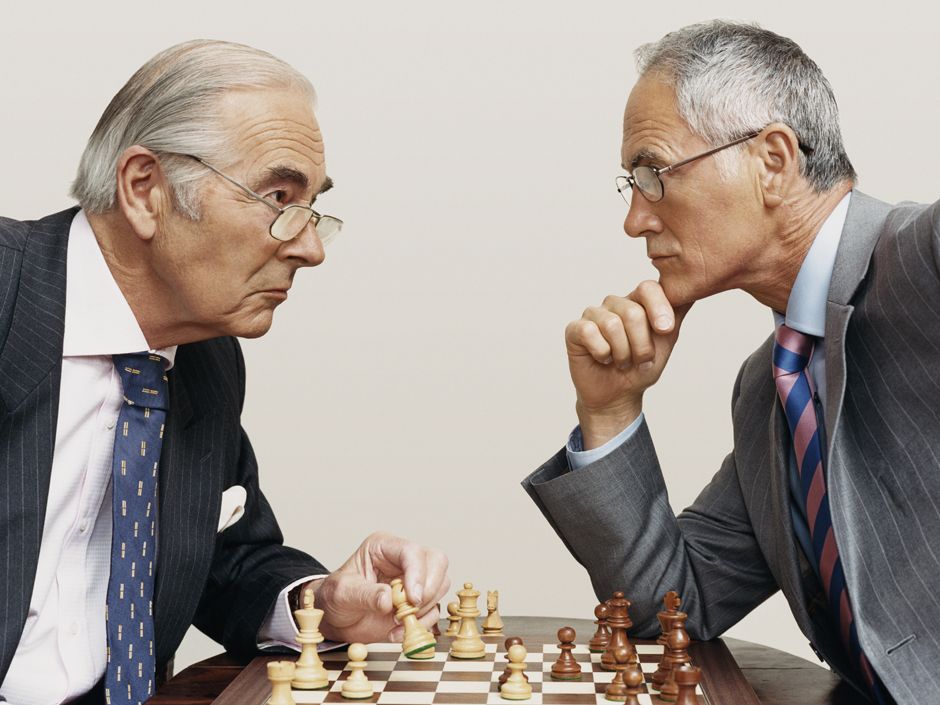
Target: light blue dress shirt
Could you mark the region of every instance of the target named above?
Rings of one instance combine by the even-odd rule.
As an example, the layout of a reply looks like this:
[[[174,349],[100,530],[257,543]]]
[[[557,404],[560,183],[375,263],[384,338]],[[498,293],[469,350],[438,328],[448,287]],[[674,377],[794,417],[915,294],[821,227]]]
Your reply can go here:
[[[838,247],[845,222],[851,191],[839,203],[829,215],[816,236],[801,266],[788,299],[786,317],[773,310],[775,327],[785,320],[790,328],[817,337],[815,351],[809,363],[809,373],[816,385],[820,408],[824,408],[826,397],[824,338],[828,292]],[[576,427],[569,436],[566,453],[570,469],[577,470],[604,457],[627,441],[642,424],[644,417],[642,413],[633,423],[603,445],[591,450],[584,451],[580,426]],[[796,537],[809,561],[818,572],[802,499],[798,471],[792,451],[790,457],[790,506]],[[819,427],[824,432],[824,420],[820,414]],[[768,378],[773,372],[768,368]]]

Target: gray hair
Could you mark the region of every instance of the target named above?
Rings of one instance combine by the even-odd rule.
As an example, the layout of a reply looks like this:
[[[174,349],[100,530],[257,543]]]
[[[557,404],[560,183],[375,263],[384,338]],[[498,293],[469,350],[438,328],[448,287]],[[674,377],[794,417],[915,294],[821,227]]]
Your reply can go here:
[[[845,180],[856,181],[856,173],[844,149],[838,121],[838,110],[831,86],[819,68],[795,42],[753,24],[741,24],[718,20],[686,27],[668,34],[657,42],[641,46],[635,53],[640,76],[652,75],[674,87],[678,113],[696,134],[716,146],[761,129],[773,122],[785,123],[795,132],[803,149],[799,156],[801,173],[817,192],[826,192]]]
[[[232,162],[233,138],[222,129],[222,115],[218,107],[223,95],[237,89],[272,89],[297,90],[314,104],[316,99],[314,88],[306,78],[288,64],[265,52],[240,44],[208,40],[194,40],[173,46],[156,55],[140,68],[116,94],[102,115],[84,150],[70,193],[87,212],[104,213],[114,208],[116,201],[116,167],[121,154],[130,146],[139,145],[158,153],[192,154],[220,167]],[[167,154],[161,160],[178,212],[195,221],[200,217],[198,182],[207,176],[207,170],[193,160]]]

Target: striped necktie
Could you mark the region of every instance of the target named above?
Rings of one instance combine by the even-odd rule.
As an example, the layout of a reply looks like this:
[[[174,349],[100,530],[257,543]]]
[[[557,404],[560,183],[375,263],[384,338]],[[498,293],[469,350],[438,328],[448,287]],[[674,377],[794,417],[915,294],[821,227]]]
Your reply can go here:
[[[878,703],[890,703],[859,642],[846,583],[832,524],[824,470],[825,462],[815,404],[816,390],[807,370],[815,345],[813,337],[780,324],[776,331],[773,353],[773,374],[779,398],[784,410],[791,434],[806,516],[814,552],[814,556],[828,601],[829,610],[851,659],[863,675]]]
[[[140,705],[153,694],[155,673],[154,634],[152,606],[154,574],[157,475],[168,403],[168,388],[163,357],[145,352],[126,355],[113,355],[113,362],[123,384],[124,401],[116,428],[112,466],[113,512],[112,551],[106,613],[108,644],[105,693],[107,705]]]

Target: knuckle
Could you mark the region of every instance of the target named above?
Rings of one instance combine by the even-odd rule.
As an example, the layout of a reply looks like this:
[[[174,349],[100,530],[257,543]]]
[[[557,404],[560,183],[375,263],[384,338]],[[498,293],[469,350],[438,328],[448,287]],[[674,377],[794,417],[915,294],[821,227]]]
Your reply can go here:
[[[612,308],[616,306],[623,301],[623,297],[616,296],[611,294],[605,297],[602,303],[603,307],[608,309]]]

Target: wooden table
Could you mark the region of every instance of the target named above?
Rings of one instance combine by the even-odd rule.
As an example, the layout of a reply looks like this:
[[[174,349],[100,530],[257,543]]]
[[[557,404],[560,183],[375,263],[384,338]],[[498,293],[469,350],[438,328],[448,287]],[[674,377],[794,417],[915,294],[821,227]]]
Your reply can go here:
[[[726,637],[724,642],[762,705],[853,705],[860,701],[851,689],[840,682],[838,677],[820,666],[782,651],[750,642]],[[239,674],[251,659],[221,654],[188,667],[159,688],[156,694],[147,705],[210,705]],[[558,628],[566,625],[574,627],[579,635],[578,642],[585,641],[593,632],[595,627],[590,620],[564,620],[560,618],[528,617],[504,617],[506,634],[544,634],[546,640],[553,641]],[[692,659],[707,669],[709,665],[698,660],[693,649]],[[720,677],[721,673],[713,672],[712,676]]]

